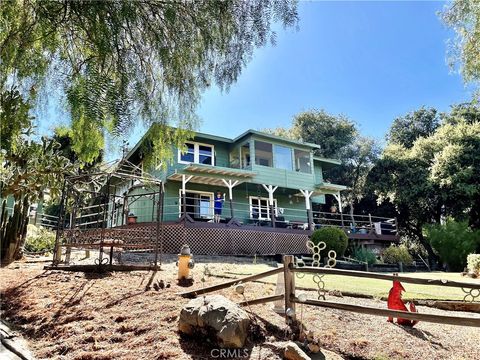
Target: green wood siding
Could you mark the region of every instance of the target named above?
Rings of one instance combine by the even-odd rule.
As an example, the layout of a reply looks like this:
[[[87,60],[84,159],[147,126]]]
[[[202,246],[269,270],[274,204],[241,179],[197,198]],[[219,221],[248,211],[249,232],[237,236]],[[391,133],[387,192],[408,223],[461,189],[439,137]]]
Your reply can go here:
[[[268,198],[268,194],[260,184],[279,186],[274,196],[277,200],[277,207],[285,209],[284,217],[290,221],[306,219],[305,203],[303,196],[293,196],[301,190],[313,190],[315,185],[324,181],[321,162],[313,160],[312,146],[305,144],[296,144],[280,139],[265,137],[258,133],[253,132],[233,142],[224,141],[215,138],[203,137],[199,134],[191,141],[214,146],[215,166],[227,168],[231,167],[229,155],[231,151],[248,142],[250,146],[250,157],[251,165],[248,169],[257,174],[252,178],[247,180],[248,184],[241,184],[233,189],[235,217],[246,223],[250,216],[249,196],[257,196]],[[310,152],[310,161],[313,165],[311,173],[306,173],[255,164],[255,140],[271,143],[273,149],[277,144],[292,149],[292,161],[294,165],[294,150],[296,149]],[[179,219],[179,190],[181,186],[181,181],[167,181],[168,176],[176,173],[194,174],[183,169],[189,164],[178,163],[178,152],[177,148],[172,148],[174,156],[172,163],[168,164],[166,171],[154,169],[149,172],[166,182],[166,191],[164,205],[164,221],[173,221]],[[152,221],[152,211],[143,200],[138,200],[136,212],[132,205],[131,209],[138,217],[138,221]],[[188,182],[187,190],[201,191],[210,193],[214,193],[218,190],[228,194],[228,189],[224,187],[204,185]],[[230,217],[230,208],[228,198],[224,204],[223,217]],[[325,195],[312,197],[312,202],[325,203]],[[235,179],[228,176],[209,174],[209,177],[216,178]],[[273,161],[275,163],[275,150]]]
[[[268,193],[261,187],[251,184],[241,184],[233,189],[233,197],[234,217],[247,224],[250,217],[250,209],[249,196],[257,197],[268,198]],[[284,216],[286,220],[293,221],[306,221],[306,211],[304,198],[295,196],[286,189],[278,188],[273,197],[277,200],[277,207],[284,209],[284,214],[279,213],[278,216]],[[181,187],[181,183],[177,181],[169,181],[165,188],[164,215],[164,221],[174,221],[178,220],[181,210],[179,204],[180,204],[179,191]],[[228,198],[228,189],[224,187],[204,185],[192,183],[187,183],[186,191],[198,191],[215,194],[218,190],[227,195],[226,200],[223,206],[222,218],[230,218],[230,204]]]

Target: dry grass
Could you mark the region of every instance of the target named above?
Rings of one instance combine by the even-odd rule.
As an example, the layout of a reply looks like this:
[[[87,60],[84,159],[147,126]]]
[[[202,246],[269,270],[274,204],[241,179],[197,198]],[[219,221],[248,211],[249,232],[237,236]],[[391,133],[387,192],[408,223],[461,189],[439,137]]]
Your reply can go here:
[[[39,359],[177,359],[208,358],[212,347],[205,339],[183,339],[177,332],[177,322],[181,307],[188,301],[175,294],[186,289],[177,285],[175,280],[176,269],[172,258],[159,272],[136,271],[128,273],[115,273],[100,275],[54,271],[46,272],[41,269],[43,264],[18,263],[0,270],[3,317],[21,329],[32,350]],[[347,358],[358,359],[390,358],[395,359],[476,359],[480,351],[480,330],[473,328],[421,323],[414,330],[387,323],[385,318],[310,307],[303,308],[303,322],[317,334],[323,347],[341,354]],[[257,316],[258,325],[248,343],[251,359],[271,359],[280,358],[268,343],[287,339],[286,328],[282,318],[271,311],[271,305],[252,306]],[[245,273],[245,263],[238,259],[217,259],[209,268],[213,272]],[[257,283],[248,283],[246,295],[248,299],[273,294],[274,285]],[[382,301],[346,298],[334,298],[343,302],[386,307]],[[202,287],[200,280],[203,267],[198,262],[193,274],[196,280],[192,288]],[[242,297],[227,288],[221,293],[235,301],[242,301]],[[160,279],[171,287],[157,291],[151,286]],[[420,307],[419,312],[446,314],[440,310]],[[218,283],[223,280],[213,277],[206,277],[206,285]],[[479,314],[457,314],[465,316],[480,316]]]

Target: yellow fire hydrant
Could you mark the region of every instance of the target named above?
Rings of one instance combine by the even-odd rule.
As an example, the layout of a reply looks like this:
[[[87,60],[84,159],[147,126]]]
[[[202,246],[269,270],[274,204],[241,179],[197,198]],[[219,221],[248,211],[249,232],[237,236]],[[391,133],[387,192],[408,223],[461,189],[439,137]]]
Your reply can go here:
[[[194,261],[191,254],[190,247],[187,245],[183,245],[179,255],[178,256],[177,267],[178,265],[178,280],[187,279],[191,279],[190,270],[194,268]]]

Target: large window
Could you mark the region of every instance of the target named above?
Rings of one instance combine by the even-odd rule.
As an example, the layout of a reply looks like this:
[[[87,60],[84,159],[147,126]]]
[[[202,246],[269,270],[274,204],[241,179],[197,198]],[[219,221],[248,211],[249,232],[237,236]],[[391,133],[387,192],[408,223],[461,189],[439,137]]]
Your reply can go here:
[[[186,151],[182,153],[179,149],[179,154],[178,163],[193,163],[209,165],[214,165],[214,148],[212,145],[187,142],[186,144]]]
[[[213,150],[212,146],[203,145],[199,145],[198,147],[199,151],[199,161],[198,161],[200,164],[213,165]]]
[[[295,170],[298,172],[307,173],[311,173],[311,164],[310,153],[306,151],[296,149],[294,150],[295,162]]]
[[[270,207],[268,204],[268,198],[258,197],[252,197],[252,195],[249,199],[250,207],[250,217],[253,219],[266,220],[270,220]],[[275,198],[274,201],[275,217],[277,214],[277,201]]]
[[[275,145],[274,147],[275,163],[275,167],[280,169],[291,170],[293,169],[292,162],[292,150],[291,148],[279,145]]]
[[[194,219],[211,219],[213,216],[213,202],[214,197],[213,193],[208,192],[190,191],[187,190],[185,196],[186,194],[186,212]],[[179,213],[183,212],[183,199],[180,188],[179,193]]]
[[[273,163],[272,144],[260,141],[255,141],[255,164],[264,166],[273,167]]]

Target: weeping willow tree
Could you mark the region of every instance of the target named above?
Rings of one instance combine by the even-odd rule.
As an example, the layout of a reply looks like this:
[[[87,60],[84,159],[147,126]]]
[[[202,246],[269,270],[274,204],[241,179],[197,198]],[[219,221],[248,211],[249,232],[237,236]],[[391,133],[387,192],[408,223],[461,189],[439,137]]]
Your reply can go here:
[[[456,36],[450,44],[449,53],[449,62],[452,67],[459,66],[461,72],[466,82],[474,82],[478,84],[480,80],[480,0],[455,0],[448,3],[445,9],[441,14],[443,21],[456,32]]]
[[[39,199],[47,188],[53,196],[71,164],[53,140],[33,141],[31,135],[31,107],[50,98],[54,90],[69,116],[68,145],[76,156],[69,156],[82,164],[97,162],[108,136],[126,136],[135,125],[157,123],[148,133],[149,157],[164,162],[171,157],[171,143],[181,147],[196,125],[195,111],[203,91],[213,84],[226,91],[235,82],[256,48],[275,41],[274,22],[288,27],[297,23],[297,5],[295,0],[243,0],[167,1],[151,0],[135,1],[3,0],[0,7],[0,40],[1,148],[0,158],[2,165],[0,198],[13,197],[16,202],[12,213],[1,212],[1,240],[2,264],[7,263],[17,256],[25,235],[29,204]]]
[[[163,126],[174,125],[182,130],[171,132],[154,132],[152,155],[158,158],[171,156],[163,145],[172,143],[181,144],[196,125],[195,111],[202,92],[214,83],[225,91],[236,81],[243,68],[251,58],[255,48],[276,40],[272,27],[275,22],[287,27],[297,24],[297,0],[159,1],[155,0],[129,1],[5,0],[0,8],[0,58],[1,64],[0,85],[4,88],[13,83],[23,89],[24,96],[35,95],[36,101],[49,97],[49,89],[59,89],[71,119],[72,148],[83,162],[91,162],[98,156],[107,135],[125,135],[140,121],[145,123],[158,122]]]

